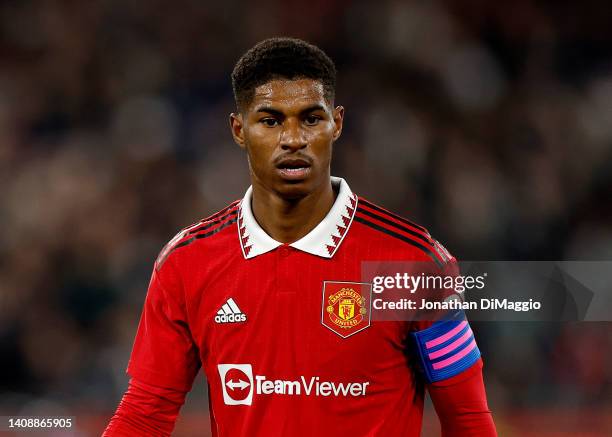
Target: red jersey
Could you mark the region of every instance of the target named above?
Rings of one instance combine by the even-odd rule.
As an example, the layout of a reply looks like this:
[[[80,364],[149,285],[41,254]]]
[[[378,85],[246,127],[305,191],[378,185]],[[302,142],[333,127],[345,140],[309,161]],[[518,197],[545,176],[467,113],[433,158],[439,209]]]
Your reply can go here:
[[[244,197],[211,217],[183,230],[162,250],[154,270],[127,372],[136,380],[159,387],[188,391],[201,365],[207,377],[213,436],[420,436],[425,383],[455,376],[480,360],[470,327],[464,320],[447,326],[443,323],[427,329],[408,321],[380,322],[371,320],[371,285],[361,282],[361,263],[365,260],[434,261],[442,266],[455,260],[421,227],[399,217],[353,194],[344,179],[332,178],[338,194],[333,207],[321,223],[301,239],[288,245],[276,241],[264,232],[255,219],[251,209],[251,188]],[[412,363],[417,361],[426,369],[425,376],[415,373]]]

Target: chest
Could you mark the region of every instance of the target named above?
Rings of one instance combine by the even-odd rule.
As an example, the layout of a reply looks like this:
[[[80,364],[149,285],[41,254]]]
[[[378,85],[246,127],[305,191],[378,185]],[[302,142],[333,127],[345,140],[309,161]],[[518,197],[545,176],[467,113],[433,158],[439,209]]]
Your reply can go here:
[[[405,327],[397,323],[372,323],[371,318],[371,286],[361,283],[361,262],[357,257],[337,256],[332,260],[312,256],[288,247],[281,247],[277,250],[250,260],[236,259],[218,265],[216,269],[206,272],[192,291],[198,294],[191,300],[190,323],[195,341],[199,348],[204,366],[215,366],[219,363],[256,363],[260,368],[273,369],[278,373],[309,373],[319,375],[345,373],[366,373],[403,364],[405,358],[403,352]]]

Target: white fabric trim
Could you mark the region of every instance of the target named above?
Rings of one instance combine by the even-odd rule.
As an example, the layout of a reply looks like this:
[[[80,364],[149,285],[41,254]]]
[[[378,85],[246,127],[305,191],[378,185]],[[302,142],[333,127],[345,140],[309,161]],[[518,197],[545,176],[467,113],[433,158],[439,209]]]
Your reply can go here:
[[[331,258],[337,250],[350,228],[357,206],[357,196],[353,193],[344,179],[332,176],[332,184],[339,188],[337,197],[332,207],[324,219],[312,230],[302,238],[290,244],[294,248],[308,253],[326,258]],[[283,244],[275,240],[266,233],[257,222],[253,214],[251,206],[252,194],[252,185],[246,192],[241,202],[238,217],[238,234],[244,258],[249,259],[273,250]]]

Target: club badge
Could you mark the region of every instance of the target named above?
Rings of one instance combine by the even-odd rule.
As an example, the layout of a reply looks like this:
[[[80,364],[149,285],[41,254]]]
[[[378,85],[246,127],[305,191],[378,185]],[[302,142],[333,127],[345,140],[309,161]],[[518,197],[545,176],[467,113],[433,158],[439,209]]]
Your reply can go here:
[[[372,285],[368,283],[347,282],[335,281],[324,281],[323,286],[322,315],[322,324],[343,338],[346,338],[370,326],[371,316],[371,310],[370,306]]]

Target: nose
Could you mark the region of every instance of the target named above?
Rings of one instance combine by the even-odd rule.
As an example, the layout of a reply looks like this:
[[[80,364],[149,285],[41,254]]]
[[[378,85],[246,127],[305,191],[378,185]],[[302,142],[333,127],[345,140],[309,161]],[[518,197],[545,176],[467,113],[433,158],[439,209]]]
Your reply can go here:
[[[301,123],[297,120],[287,119],[283,126],[283,130],[281,134],[280,143],[282,150],[298,150],[307,147],[307,142],[304,131],[301,127]]]

